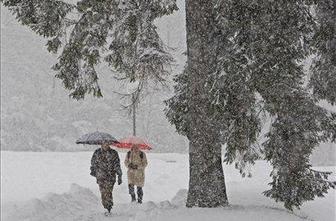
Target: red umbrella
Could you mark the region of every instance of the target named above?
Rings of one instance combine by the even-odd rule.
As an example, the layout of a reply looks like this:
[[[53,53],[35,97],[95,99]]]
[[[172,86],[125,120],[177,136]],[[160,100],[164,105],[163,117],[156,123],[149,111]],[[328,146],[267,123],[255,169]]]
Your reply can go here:
[[[150,150],[152,149],[150,145],[149,146],[148,142],[147,142],[140,138],[138,137],[133,136],[125,138],[119,140],[119,143],[115,143],[111,145],[121,148],[128,149],[132,148],[133,145],[137,145],[140,149],[145,150]]]

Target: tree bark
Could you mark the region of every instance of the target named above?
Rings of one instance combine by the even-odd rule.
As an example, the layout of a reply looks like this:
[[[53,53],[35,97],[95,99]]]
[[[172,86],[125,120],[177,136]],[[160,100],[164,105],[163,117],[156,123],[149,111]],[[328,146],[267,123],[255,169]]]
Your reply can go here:
[[[187,65],[188,81],[188,100],[190,123],[190,130],[188,134],[189,144],[189,159],[190,173],[189,188],[187,202],[187,207],[215,207],[224,206],[228,204],[223,170],[222,166],[221,145],[219,138],[219,132],[216,128],[216,124],[209,119],[209,99],[207,95],[209,89],[206,83],[206,78],[211,74],[215,73],[216,69],[216,58],[215,27],[212,1],[206,0],[186,0],[187,47],[188,61]]]

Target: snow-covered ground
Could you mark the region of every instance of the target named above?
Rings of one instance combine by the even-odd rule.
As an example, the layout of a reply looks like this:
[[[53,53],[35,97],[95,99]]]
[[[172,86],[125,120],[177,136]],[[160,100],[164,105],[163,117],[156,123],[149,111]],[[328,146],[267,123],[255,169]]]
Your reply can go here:
[[[305,203],[301,210],[297,210],[292,213],[285,210],[281,205],[265,197],[261,193],[268,188],[270,167],[266,162],[258,161],[252,170],[253,178],[241,178],[238,171],[231,166],[224,166],[225,175],[230,206],[226,208],[208,209],[202,209],[198,208],[188,209],[184,207],[184,203],[188,184],[188,156],[183,154],[148,154],[149,166],[146,172],[146,179],[144,204],[140,205],[129,203],[129,197],[127,189],[127,177],[123,176],[123,185],[115,186],[114,197],[115,206],[112,217],[105,217],[100,202],[98,188],[93,177],[89,176],[89,165],[92,152],[66,153],[54,153],[13,152],[1,151],[1,220],[5,221],[14,220],[44,221],[55,220],[156,220],[164,221],[191,220],[225,220],[232,221],[283,220],[287,221],[296,220],[332,221],[336,219],[335,211],[335,191],[331,190],[325,198],[319,198],[312,202]],[[318,169],[336,171],[336,167],[325,167]],[[120,157],[124,160],[125,154],[121,153]]]

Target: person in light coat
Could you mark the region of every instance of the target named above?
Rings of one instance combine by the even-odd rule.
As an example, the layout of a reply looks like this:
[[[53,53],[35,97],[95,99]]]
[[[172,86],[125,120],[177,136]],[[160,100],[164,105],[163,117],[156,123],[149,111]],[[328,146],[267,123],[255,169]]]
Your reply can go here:
[[[137,191],[138,203],[142,203],[143,197],[143,188],[145,180],[145,169],[148,163],[147,162],[146,154],[140,150],[138,146],[137,145],[133,145],[132,149],[127,153],[125,160],[125,165],[128,169],[127,173],[128,179],[129,195],[130,193],[132,202],[136,201],[135,189],[135,185],[137,187]]]

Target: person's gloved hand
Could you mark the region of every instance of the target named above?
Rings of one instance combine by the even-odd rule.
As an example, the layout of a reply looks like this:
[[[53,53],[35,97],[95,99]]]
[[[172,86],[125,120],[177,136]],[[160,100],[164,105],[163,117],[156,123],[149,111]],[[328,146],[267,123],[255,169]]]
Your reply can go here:
[[[129,163],[128,167],[131,169],[133,169],[134,164],[133,163]]]
[[[120,174],[118,177],[118,185],[121,185],[122,183],[122,176]]]
[[[138,167],[138,166],[132,163],[130,163],[129,166],[129,168],[133,169],[137,169]]]

